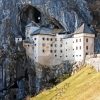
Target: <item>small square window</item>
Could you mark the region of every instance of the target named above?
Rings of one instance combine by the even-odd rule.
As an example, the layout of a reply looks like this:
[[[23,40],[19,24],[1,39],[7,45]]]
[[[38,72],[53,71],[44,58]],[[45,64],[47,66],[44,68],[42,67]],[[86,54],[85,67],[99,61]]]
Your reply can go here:
[[[54,51],[50,50],[51,53]]]
[[[42,45],[44,48],[45,44],[45,43],[43,43]]]
[[[64,51],[60,50],[61,53]]]
[[[44,40],[45,40],[45,38],[41,38]]]
[[[86,42],[88,42],[88,38],[87,37]]]
[[[60,44],[60,47],[62,47],[62,44]]]
[[[54,56],[57,57],[57,55]]]
[[[53,47],[53,44],[51,44],[51,47]]]
[[[46,50],[42,50],[43,54],[45,51]]]
[[[59,40],[62,41],[62,38]]]
[[[88,53],[85,54],[88,55]]]
[[[57,44],[55,44],[55,47],[57,47]]]
[[[54,50],[55,54],[57,51],[58,50]]]
[[[76,47],[76,50],[78,50],[78,47]]]
[[[47,42],[49,39],[50,38],[47,38]]]
[[[80,45],[80,49],[81,51],[81,47]]]
[[[33,39],[36,40],[36,38]]]
[[[88,46],[86,46],[86,50],[88,50]]]
[[[52,41],[53,41],[52,37],[51,40]]]
[[[57,38],[55,38],[55,41],[57,41]]]

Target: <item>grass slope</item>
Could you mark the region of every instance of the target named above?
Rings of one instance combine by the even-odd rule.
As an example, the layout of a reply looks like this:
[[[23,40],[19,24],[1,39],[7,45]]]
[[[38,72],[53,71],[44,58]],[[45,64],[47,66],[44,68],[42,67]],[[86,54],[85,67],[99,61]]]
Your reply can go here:
[[[63,82],[58,85],[52,89],[48,90],[46,90],[37,96],[30,99],[33,100],[100,100],[100,73],[98,73],[93,69],[89,67],[85,67],[76,74],[67,79]]]

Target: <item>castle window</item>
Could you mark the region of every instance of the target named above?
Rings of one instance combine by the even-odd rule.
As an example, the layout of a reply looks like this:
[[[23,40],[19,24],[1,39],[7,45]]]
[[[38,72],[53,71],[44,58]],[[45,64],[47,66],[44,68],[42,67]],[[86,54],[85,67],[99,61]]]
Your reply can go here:
[[[88,50],[88,46],[86,46],[86,50]]]
[[[53,47],[53,44],[51,44],[51,47]]]
[[[45,43],[43,43],[42,45],[44,48],[45,44]]]
[[[67,45],[67,42],[66,43]]]
[[[60,58],[62,57],[61,55]]]
[[[78,42],[78,39],[76,39],[76,42]]]
[[[45,51],[46,50],[42,50],[43,54]]]
[[[67,54],[66,57],[68,57]]]
[[[44,40],[45,40],[45,38],[41,38]]]
[[[80,45],[80,49],[81,51],[81,47]]]
[[[58,50],[54,50],[55,54],[57,51]]]
[[[36,40],[36,38],[33,39]]]
[[[60,50],[61,53],[64,51]]]
[[[29,48],[29,45],[28,46]]]
[[[47,38],[47,41],[49,41],[49,38]]]
[[[51,40],[52,41],[53,41],[52,37]]]
[[[57,44],[55,44],[55,47],[57,47]]]
[[[88,42],[88,38],[87,37],[86,42]]]
[[[76,47],[76,50],[78,50],[78,47]]]
[[[62,41],[62,38],[59,40]]]
[[[81,38],[80,41],[81,43]]]
[[[62,47],[62,44],[60,44],[60,47]]]
[[[57,38],[55,38],[55,41],[57,41]]]
[[[51,53],[54,51],[50,50]]]
[[[36,44],[35,45],[36,47]]]
[[[54,56],[57,57],[57,55]]]
[[[88,55],[88,53],[85,54]]]
[[[74,55],[73,56],[74,58]]]
[[[67,49],[66,50],[67,52]]]

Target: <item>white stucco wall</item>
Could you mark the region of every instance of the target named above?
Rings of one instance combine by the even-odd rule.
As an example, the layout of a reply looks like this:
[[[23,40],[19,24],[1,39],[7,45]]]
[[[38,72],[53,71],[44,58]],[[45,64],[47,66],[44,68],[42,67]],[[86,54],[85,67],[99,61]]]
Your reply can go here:
[[[36,26],[32,27],[26,27],[26,32],[25,33],[26,39],[31,39],[30,33],[31,34],[40,28],[38,27],[34,27]]]
[[[94,35],[83,33],[85,34],[81,33],[83,34],[76,34],[71,38],[67,38],[63,40],[64,42],[64,47],[65,45],[64,50],[65,55],[63,56],[65,56],[65,60],[68,60],[73,62],[73,61],[75,62],[80,61],[84,61],[85,59],[86,53],[91,54],[95,53],[94,52]],[[88,50],[86,50],[86,46],[88,46]],[[88,42],[86,42],[86,39],[88,39]]]
[[[22,38],[20,37],[16,37],[15,40],[16,44],[17,43],[22,41]]]
[[[81,34],[76,34],[71,38],[66,38],[65,40],[65,34],[60,34],[52,35],[42,34],[34,35],[29,38],[31,38],[30,40],[34,42],[33,45],[34,43],[33,47],[29,46],[31,47],[26,48],[27,55],[33,59],[34,59],[34,61],[43,65],[56,65],[60,64],[64,61],[69,60],[71,62],[84,61],[86,56],[86,53],[91,54],[95,53],[94,52],[94,37],[96,37],[92,34],[80,33]],[[86,46],[88,46],[88,50],[86,50]],[[86,40],[88,37],[88,43]],[[27,35],[26,33],[26,38],[29,34]],[[30,30],[29,33],[31,33]],[[44,37],[44,41],[43,39]],[[52,49],[52,53],[51,51]]]
[[[55,36],[49,35],[38,35],[38,41],[39,39],[38,44],[38,61],[40,64],[47,65],[56,65],[61,63],[63,61],[59,60],[61,59],[59,54],[58,56],[59,48],[58,50],[59,46],[57,42],[58,40],[56,42],[55,38],[56,40]],[[43,40],[44,37],[45,40]],[[44,49],[44,53],[43,51]],[[52,53],[51,51],[52,49]]]
[[[73,38],[68,38],[63,40],[64,42],[64,60],[74,61],[72,60],[74,60],[73,53],[74,53],[73,48]]]

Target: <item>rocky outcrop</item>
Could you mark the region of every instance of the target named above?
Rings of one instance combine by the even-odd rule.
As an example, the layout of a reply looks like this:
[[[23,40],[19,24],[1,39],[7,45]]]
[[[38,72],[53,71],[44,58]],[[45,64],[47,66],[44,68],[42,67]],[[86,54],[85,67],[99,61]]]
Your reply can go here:
[[[88,4],[91,11],[92,17],[93,15],[93,19],[92,23],[94,26],[97,32],[100,33],[100,0],[85,0],[88,1]]]
[[[46,88],[50,88],[50,86],[52,86],[54,81],[55,85],[57,83],[55,81],[57,80],[55,79],[63,75],[64,74],[68,74],[70,76],[72,72],[72,65],[68,62],[70,61],[66,61],[62,63],[62,64],[54,66],[49,66],[41,65],[37,63],[34,63],[35,67],[36,75],[36,93],[37,93],[42,89]],[[52,81],[51,83],[49,82]]]

